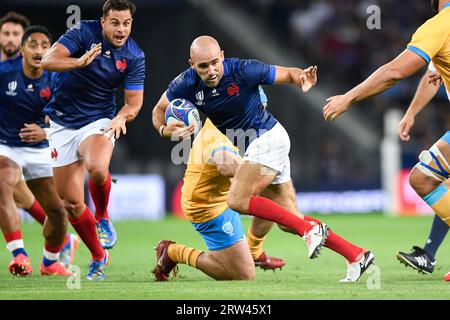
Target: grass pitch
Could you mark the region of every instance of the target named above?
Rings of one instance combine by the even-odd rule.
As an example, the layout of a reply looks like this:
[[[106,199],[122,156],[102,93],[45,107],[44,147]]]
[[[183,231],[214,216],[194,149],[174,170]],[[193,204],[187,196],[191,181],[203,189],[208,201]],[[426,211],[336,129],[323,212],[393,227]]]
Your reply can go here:
[[[334,231],[351,241],[373,251],[377,268],[370,269],[357,283],[343,284],[338,281],[345,276],[346,264],[342,257],[325,248],[317,260],[309,260],[304,242],[297,237],[283,232],[274,226],[264,246],[269,254],[284,258],[288,262],[282,271],[276,272],[257,270],[257,281],[242,282],[238,281],[219,282],[211,279],[195,269],[181,264],[179,276],[166,283],[155,283],[151,271],[155,264],[155,252],[153,248],[159,239],[169,239],[200,249],[206,248],[201,238],[187,221],[171,218],[156,222],[116,222],[115,226],[119,236],[118,244],[111,252],[111,259],[107,271],[107,277],[103,282],[95,283],[85,280],[90,255],[83,243],[76,253],[75,264],[80,268],[82,276],[79,282],[73,278],[68,285],[67,279],[40,276],[39,271],[43,243],[40,226],[36,223],[24,224],[23,229],[24,241],[34,269],[34,274],[27,278],[13,278],[6,269],[11,257],[4,247],[0,253],[0,299],[77,299],[116,299],[207,300],[248,299],[252,300],[344,299],[450,299],[450,283],[442,281],[444,274],[450,270],[450,241],[446,238],[437,255],[437,265],[433,275],[427,276],[405,267],[396,260],[395,255],[398,250],[407,251],[415,244],[422,246],[428,235],[432,217],[391,218],[380,215],[350,216],[325,216],[319,218],[328,223]],[[249,226],[250,218],[243,218],[245,228]]]

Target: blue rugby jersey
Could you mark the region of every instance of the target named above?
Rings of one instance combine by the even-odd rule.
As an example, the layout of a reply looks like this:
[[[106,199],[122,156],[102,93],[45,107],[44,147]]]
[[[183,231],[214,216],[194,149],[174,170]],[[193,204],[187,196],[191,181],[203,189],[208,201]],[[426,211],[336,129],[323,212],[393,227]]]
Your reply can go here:
[[[245,143],[245,148],[256,137],[274,127],[277,121],[263,106],[259,89],[260,84],[273,84],[275,79],[275,66],[266,64],[260,61],[234,58],[224,59],[224,74],[216,88],[209,88],[201,79],[193,68],[186,70],[171,82],[166,92],[167,97],[170,101],[177,98],[185,98],[195,103],[196,107],[206,115],[222,133],[227,134],[227,129],[241,129],[245,132],[252,128],[256,133],[252,136],[246,136],[250,140]],[[233,139],[234,145],[238,144],[239,135]]]
[[[43,148],[49,145],[47,140],[39,142],[27,143],[21,141],[19,134],[25,123],[35,123],[42,127],[44,126],[44,116],[42,111],[46,104],[50,101],[52,93],[52,78],[55,74],[45,70],[40,78],[34,79],[30,79],[25,76],[22,69],[22,57],[20,56],[0,63],[0,143],[13,147],[28,147]]]
[[[67,128],[78,129],[102,118],[113,119],[116,113],[115,92],[122,84],[126,90],[143,90],[145,75],[145,54],[130,37],[123,47],[116,48],[109,44],[103,36],[100,21],[95,20],[81,22],[66,32],[57,42],[69,49],[70,57],[80,57],[90,50],[95,44],[102,43],[102,53],[97,57],[86,67],[68,72],[58,73],[55,82],[53,98],[43,111],[55,122]]]

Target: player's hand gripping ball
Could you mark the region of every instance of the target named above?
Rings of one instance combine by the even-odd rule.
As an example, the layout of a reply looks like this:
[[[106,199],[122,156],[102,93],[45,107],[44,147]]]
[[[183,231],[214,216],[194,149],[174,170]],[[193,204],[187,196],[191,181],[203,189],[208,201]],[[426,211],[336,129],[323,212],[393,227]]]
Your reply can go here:
[[[171,122],[175,121],[179,121],[183,122],[187,126],[194,125],[194,137],[201,128],[202,125],[198,109],[189,101],[185,99],[173,99],[169,104],[165,112],[165,121],[167,126]]]

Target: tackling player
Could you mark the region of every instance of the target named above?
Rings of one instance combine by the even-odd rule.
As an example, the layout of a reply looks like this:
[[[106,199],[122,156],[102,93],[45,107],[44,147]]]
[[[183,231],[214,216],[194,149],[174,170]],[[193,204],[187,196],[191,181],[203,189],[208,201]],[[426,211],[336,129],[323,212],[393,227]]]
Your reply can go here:
[[[426,274],[432,274],[436,263],[435,258],[436,252],[448,233],[449,227],[438,215],[435,215],[433,221],[430,233],[424,247],[414,246],[411,253],[398,252],[397,257],[402,263]],[[405,141],[409,141],[410,137],[409,133],[413,126],[415,116],[426,106],[439,90],[442,81],[435,81],[429,80],[436,75],[436,70],[432,62],[430,62],[427,71],[422,78],[416,91],[414,98],[411,103],[403,118],[400,122],[398,126],[397,132],[401,140]],[[446,90],[447,96],[450,101],[450,93]]]
[[[123,0],[107,0],[103,7],[103,15],[100,20],[90,21],[82,21],[61,37],[44,58],[43,65],[46,70],[60,72],[56,78],[54,96],[44,111],[50,118],[50,128],[49,139],[52,152],[52,162],[57,189],[69,213],[69,220],[91,252],[92,257],[87,276],[88,280],[101,280],[105,278],[104,268],[108,262],[108,249],[112,248],[117,240],[117,235],[109,218],[107,208],[111,186],[109,167],[115,141],[122,134],[126,134],[126,123],[131,121],[136,117],[142,106],[145,72],[145,60],[144,53],[130,37],[135,7],[131,1]],[[84,202],[84,189],[85,169],[89,175],[89,189],[96,208],[95,219]],[[116,116],[115,90],[124,85],[125,104]],[[96,225],[99,231],[97,237]]]
[[[0,56],[0,61],[4,61],[16,58],[20,56],[20,48],[23,35],[26,29],[29,25],[28,19],[22,15],[14,12],[10,12],[0,19],[0,45],[1,49]],[[25,180],[21,179],[16,185],[14,189],[14,200],[17,207],[23,209],[27,212],[38,222],[44,226],[46,215],[40,204],[35,198],[33,194],[27,186]],[[77,236],[73,234],[67,234],[65,243],[59,257],[58,261],[67,267],[71,265],[73,261],[74,253],[78,245],[79,240]],[[24,142],[32,142],[46,140],[46,132],[38,125],[34,123],[27,123],[21,130],[21,137]]]
[[[39,26],[34,26],[27,29],[23,36],[20,51],[22,56],[0,63],[0,130],[0,225],[6,241],[8,250],[12,253],[13,259],[9,265],[9,270],[13,275],[24,276],[31,274],[32,268],[27,254],[25,250],[20,227],[20,218],[13,197],[13,192],[16,185],[21,179],[22,172],[29,187],[43,206],[47,215],[44,225],[43,232],[45,239],[44,256],[40,268],[41,275],[55,275],[68,276],[72,275],[64,266],[57,261],[66,237],[67,228],[66,213],[63,204],[57,193],[52,175],[52,170],[49,160],[49,149],[47,141],[31,140],[24,141],[20,135],[24,123],[34,123],[40,126],[45,125],[42,110],[49,100],[52,93],[51,73],[43,70],[41,63],[42,58],[51,46],[51,35],[45,27]]]
[[[348,110],[351,105],[369,97],[383,92],[401,80],[415,73],[432,61],[437,71],[441,75],[446,89],[450,88],[450,57],[448,53],[450,49],[450,0],[432,0],[432,7],[438,13],[419,27],[412,37],[411,41],[405,50],[392,61],[382,66],[363,82],[343,95],[334,96],[327,99],[328,103],[323,107],[323,115],[325,120],[332,121]],[[419,162],[411,171],[409,181],[415,191],[434,211],[446,224],[450,226],[450,191],[443,182],[449,178],[450,170],[450,131],[446,132],[429,150],[422,151],[419,157]],[[444,280],[450,280],[450,272],[445,275]]]
[[[195,102],[199,110],[205,113],[222,133],[226,133],[232,142],[239,145],[239,149],[244,150],[245,154],[235,173],[227,201],[229,208],[242,214],[247,214],[277,223],[285,231],[292,232],[301,236],[306,240],[309,258],[315,258],[323,245],[343,255],[348,261],[347,277],[341,281],[348,282],[357,281],[374,259],[373,254],[344,240],[329,229],[327,225],[314,218],[302,215],[297,206],[295,193],[290,175],[290,165],[289,156],[290,142],[288,134],[281,125],[262,105],[259,96],[259,84],[294,84],[306,92],[317,82],[316,67],[310,67],[305,70],[269,65],[256,60],[243,60],[236,58],[225,59],[224,54],[216,40],[208,36],[201,36],[194,40],[190,49],[190,60],[191,67],[172,81],[153,110],[153,124],[163,137],[178,136],[182,138],[193,134],[193,126],[182,128],[174,122],[166,126],[164,122],[164,113],[170,101],[176,98],[184,98]]]

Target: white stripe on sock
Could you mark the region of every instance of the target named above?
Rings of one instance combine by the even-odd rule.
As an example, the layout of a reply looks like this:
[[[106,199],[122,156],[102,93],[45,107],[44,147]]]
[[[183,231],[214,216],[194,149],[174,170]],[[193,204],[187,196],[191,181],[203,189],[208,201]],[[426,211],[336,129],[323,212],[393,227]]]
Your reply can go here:
[[[6,247],[11,253],[16,250],[22,248],[24,248],[24,244],[23,239],[19,239],[21,240],[14,240],[7,243]]]
[[[54,253],[47,251],[44,247],[43,254],[46,259],[53,261],[56,261],[57,260],[59,256],[59,252],[55,253]]]

